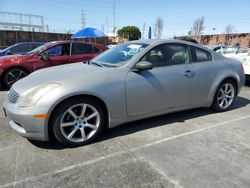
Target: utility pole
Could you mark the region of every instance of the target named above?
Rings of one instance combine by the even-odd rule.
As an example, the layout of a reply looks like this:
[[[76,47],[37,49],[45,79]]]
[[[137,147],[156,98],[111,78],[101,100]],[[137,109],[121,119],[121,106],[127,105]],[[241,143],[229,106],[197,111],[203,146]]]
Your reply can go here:
[[[81,20],[82,28],[85,28],[86,26],[86,20],[84,10],[81,10]]]
[[[104,32],[104,26],[105,25],[101,24],[101,31]]]
[[[106,17],[106,33],[108,34],[109,33],[108,24],[108,17]]]
[[[116,28],[116,22],[115,24],[116,18],[116,4],[115,0],[113,2],[113,33],[115,36]]]
[[[142,37],[140,38],[144,39],[145,32],[145,28],[146,26],[144,22],[143,25],[142,32],[143,30],[142,35]]]

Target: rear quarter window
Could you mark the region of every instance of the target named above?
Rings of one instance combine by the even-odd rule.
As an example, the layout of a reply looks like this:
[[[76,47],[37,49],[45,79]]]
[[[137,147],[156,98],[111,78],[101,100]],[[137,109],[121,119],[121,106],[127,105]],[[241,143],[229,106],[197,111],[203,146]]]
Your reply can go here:
[[[212,56],[211,56],[210,52],[207,51],[203,49],[196,47],[191,47],[192,57],[192,62],[197,62],[210,61],[212,60]]]

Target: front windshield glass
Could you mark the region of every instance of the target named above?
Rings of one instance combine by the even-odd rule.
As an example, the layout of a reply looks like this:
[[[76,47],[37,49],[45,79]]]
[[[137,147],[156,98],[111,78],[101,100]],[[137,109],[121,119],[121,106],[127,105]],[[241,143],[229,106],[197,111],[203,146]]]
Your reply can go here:
[[[126,63],[133,57],[138,54],[148,46],[148,44],[140,43],[129,43],[127,44],[119,45],[112,48],[103,53],[92,60],[91,62],[100,64],[104,66],[120,66]]]
[[[44,48],[46,44],[42,44],[44,45],[39,46],[36,48],[27,53],[28,54],[32,54],[38,51],[39,51]]]

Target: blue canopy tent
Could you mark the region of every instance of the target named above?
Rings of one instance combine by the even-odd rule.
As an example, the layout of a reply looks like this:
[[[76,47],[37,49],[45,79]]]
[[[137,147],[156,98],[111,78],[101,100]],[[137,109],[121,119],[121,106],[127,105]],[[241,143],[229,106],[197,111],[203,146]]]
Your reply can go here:
[[[73,39],[89,38],[96,38],[94,39],[98,38],[105,37],[107,36],[101,31],[97,29],[89,27],[87,27],[77,32],[70,37]]]

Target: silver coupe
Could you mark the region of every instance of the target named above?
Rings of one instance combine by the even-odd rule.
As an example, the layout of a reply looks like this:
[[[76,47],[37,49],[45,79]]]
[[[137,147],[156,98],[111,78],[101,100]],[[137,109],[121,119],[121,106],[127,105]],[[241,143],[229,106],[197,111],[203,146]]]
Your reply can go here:
[[[241,63],[236,60],[226,58],[200,45],[183,41],[173,40],[138,40],[115,46],[88,62],[65,65],[37,71],[14,84],[8,93],[4,105],[4,111],[9,120],[10,126],[19,134],[29,139],[33,139],[47,141],[53,136],[64,145],[75,146],[83,145],[92,142],[106,128],[110,128],[128,122],[177,111],[201,107],[210,107],[217,111],[225,111],[230,108],[245,82],[244,72]]]

